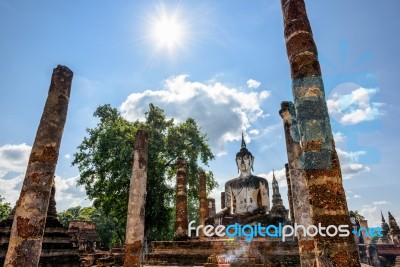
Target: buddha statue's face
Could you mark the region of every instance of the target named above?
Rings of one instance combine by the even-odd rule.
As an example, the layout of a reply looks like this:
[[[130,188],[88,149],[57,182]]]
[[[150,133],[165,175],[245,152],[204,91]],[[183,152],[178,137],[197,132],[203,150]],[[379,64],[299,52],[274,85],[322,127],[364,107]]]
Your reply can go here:
[[[252,165],[252,159],[250,155],[246,154],[242,156],[237,156],[236,160],[237,164],[237,165],[239,169],[242,174],[250,174]]]

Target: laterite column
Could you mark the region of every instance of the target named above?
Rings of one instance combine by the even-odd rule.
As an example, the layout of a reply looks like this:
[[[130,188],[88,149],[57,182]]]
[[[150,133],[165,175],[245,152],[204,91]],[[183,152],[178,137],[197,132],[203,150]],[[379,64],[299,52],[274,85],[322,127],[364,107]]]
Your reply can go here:
[[[187,211],[187,192],[186,169],[186,163],[184,158],[178,158],[176,163],[177,173],[176,196],[176,214],[175,229],[174,240],[178,241],[181,240],[186,240],[188,237],[188,220],[187,216],[188,212]]]
[[[70,95],[73,72],[65,66],[58,65],[53,71],[50,87],[44,109],[31,152],[23,184],[19,198],[16,204],[15,214],[13,222],[9,244],[4,266],[15,266],[34,267],[38,266],[40,257],[47,212],[56,166],[58,159],[63,130],[65,125]]]
[[[134,145],[134,152],[132,172],[130,183],[128,210],[126,229],[125,252],[124,266],[129,267],[138,267],[142,266],[144,240],[145,234],[144,232],[145,228],[145,216],[147,173],[148,151],[148,133],[143,130],[138,130],[136,133]]]
[[[199,193],[200,213],[199,211],[200,217],[200,225],[205,225],[205,220],[206,222],[208,212],[207,211],[207,201],[206,182],[206,176],[205,172],[201,170],[199,173]],[[201,236],[203,236],[203,231],[201,231]]]
[[[284,23],[284,34],[291,71],[293,97],[301,148],[298,160],[298,168],[304,172],[308,190],[311,217],[314,224],[320,224],[324,227],[331,225],[351,225],[348,210],[345,193],[342,183],[342,176],[339,162],[335,148],[325,96],[324,88],[318,56],[306,10],[304,0],[281,0]],[[358,253],[353,236],[343,237],[325,237],[317,235],[314,239],[317,266],[340,266],[356,267],[360,266]],[[302,246],[299,253],[302,254]]]

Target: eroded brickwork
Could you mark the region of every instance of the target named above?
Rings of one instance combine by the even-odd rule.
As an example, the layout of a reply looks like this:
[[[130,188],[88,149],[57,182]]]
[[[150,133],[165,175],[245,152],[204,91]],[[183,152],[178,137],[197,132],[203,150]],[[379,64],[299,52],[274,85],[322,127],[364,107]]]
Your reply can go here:
[[[147,172],[148,148],[148,133],[143,130],[138,130],[135,137],[133,164],[130,185],[126,231],[125,250],[125,261],[124,266],[131,267],[137,267],[141,266],[142,257],[144,240],[145,216],[146,194]]]
[[[53,71],[51,82],[47,99],[31,152],[26,173],[21,191],[20,196],[17,202],[15,212],[8,249],[5,262],[5,266],[38,266],[41,251],[47,211],[49,204],[50,195],[63,131],[66,119],[73,74],[67,67],[58,65]]]
[[[351,225],[342,180],[340,166],[335,147],[325,98],[324,87],[316,47],[307,15],[304,0],[281,0],[284,23],[284,33],[288,57],[291,69],[292,87],[294,102],[294,112],[297,123],[298,134],[292,137],[300,144],[300,152],[297,159],[298,170],[304,174],[309,200],[311,218],[314,224],[320,223],[325,227],[332,224],[337,226],[342,224]],[[344,238],[340,237],[322,237],[318,235],[314,239],[316,260],[317,266],[360,266],[357,249],[353,237]],[[300,257],[304,249],[300,246]]]
[[[188,236],[187,231],[188,231],[187,204],[187,192],[186,169],[186,161],[182,158],[178,158],[176,163],[177,173],[176,196],[176,212],[175,229],[174,240],[186,240]]]
[[[207,201],[206,182],[206,175],[204,171],[200,171],[199,174],[199,203],[200,203],[199,207],[200,221],[200,225],[205,225],[205,222],[207,218],[208,213],[207,208]],[[200,231],[202,235],[204,234],[202,233],[204,232]]]

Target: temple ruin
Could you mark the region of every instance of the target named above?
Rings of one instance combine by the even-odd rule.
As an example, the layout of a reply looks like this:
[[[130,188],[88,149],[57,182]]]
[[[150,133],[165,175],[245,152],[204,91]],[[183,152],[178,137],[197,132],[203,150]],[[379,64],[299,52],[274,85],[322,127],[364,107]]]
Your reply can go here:
[[[38,266],[43,267],[51,266],[70,267],[80,267],[80,257],[77,250],[74,247],[74,242],[69,232],[69,229],[63,226],[58,219],[56,210],[55,191],[55,187],[53,183],[47,214],[42,245],[41,253],[39,254],[40,258]],[[3,266],[9,242],[12,224],[15,214],[15,207],[12,212],[8,217],[8,218],[0,222],[0,265]]]
[[[71,223],[69,230],[57,220],[55,197],[54,175],[63,129],[65,123],[73,73],[67,67],[59,66],[54,69],[47,101],[32,150],[20,197],[11,215],[0,223],[0,263],[10,266],[122,266],[201,266],[209,267],[226,266],[269,267],[275,266],[330,267],[359,267],[363,263],[372,266],[400,266],[400,229],[390,211],[387,224],[383,214],[381,227],[383,235],[374,241],[367,235],[340,237],[305,236],[300,232],[284,241],[278,234],[282,227],[297,223],[306,227],[317,224],[324,226],[351,225],[355,231],[368,227],[367,221],[354,218],[349,215],[340,166],[334,143],[325,97],[324,86],[316,47],[307,15],[304,0],[281,0],[284,25],[284,35],[291,72],[293,101],[283,101],[279,113],[283,121],[288,162],[285,164],[289,209],[284,206],[278,183],[274,174],[271,187],[266,179],[252,174],[255,160],[242,135],[241,145],[235,158],[239,176],[225,182],[225,191],[221,193],[221,210],[216,210],[215,199],[207,197],[205,171],[199,171],[199,203],[200,224],[205,225],[197,236],[197,230],[189,229],[186,171],[186,159],[179,157],[176,162],[176,211],[174,241],[152,241],[150,253],[144,254],[144,216],[146,189],[147,165],[147,133],[139,130],[135,142],[134,157],[128,207],[126,239],[125,248],[115,249],[110,252],[90,255],[86,252],[96,252],[98,239],[94,234],[94,225],[89,222]],[[251,226],[242,232],[248,234],[252,228],[261,225],[272,226],[272,235],[251,236],[250,242],[247,235],[233,235],[235,229],[231,229],[232,236],[219,236],[217,230],[208,236],[206,229],[215,229],[234,225],[238,227]],[[80,258],[76,251],[84,251],[84,256]]]
[[[220,266],[300,266],[297,240],[293,238],[284,241],[279,237],[261,236],[255,237],[249,242],[243,237],[231,238],[227,236],[221,238],[215,234],[211,236],[205,236],[202,230],[196,237],[196,231],[188,232],[186,223],[186,234],[183,239],[172,241],[152,241],[153,250],[147,255],[146,266],[205,266],[209,267]],[[215,199],[207,198],[208,208],[206,213],[203,203],[199,208],[200,220],[207,226],[250,225],[273,225],[277,227],[291,224],[288,214],[288,210],[284,205],[279,190],[278,183],[274,174],[272,182],[272,202],[270,198],[268,181],[264,178],[252,175],[252,170],[255,159],[249,150],[242,135],[241,147],[236,156],[236,164],[240,173],[238,177],[225,182],[225,191],[221,200],[224,205],[220,211],[215,212]],[[186,172],[182,169],[184,165],[180,163],[177,170],[177,191],[176,206],[182,209],[187,208],[186,199],[182,197],[186,191],[186,185],[180,177]],[[199,174],[200,203],[205,202],[205,175],[202,170]],[[181,213],[177,212],[176,225],[180,226]],[[182,158],[177,162],[185,162]]]
[[[361,236],[354,236],[355,241],[358,246],[359,250],[360,261],[361,263],[376,267],[385,266],[400,266],[400,229],[396,221],[391,212],[388,212],[388,224],[386,221],[382,211],[381,214],[381,236],[372,237],[366,229],[369,229],[368,221],[364,219],[360,219],[351,214],[351,218],[353,229],[362,234]]]

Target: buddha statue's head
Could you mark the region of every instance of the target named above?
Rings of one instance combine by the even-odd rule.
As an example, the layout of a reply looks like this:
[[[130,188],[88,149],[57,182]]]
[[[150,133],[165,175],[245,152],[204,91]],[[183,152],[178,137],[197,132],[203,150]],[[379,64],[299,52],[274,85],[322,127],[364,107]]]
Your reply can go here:
[[[241,177],[245,177],[251,175],[251,172],[253,169],[254,156],[251,153],[246,147],[246,142],[245,144],[243,133],[242,136],[242,142],[240,151],[236,154],[236,162],[238,169],[238,173],[240,170]]]

